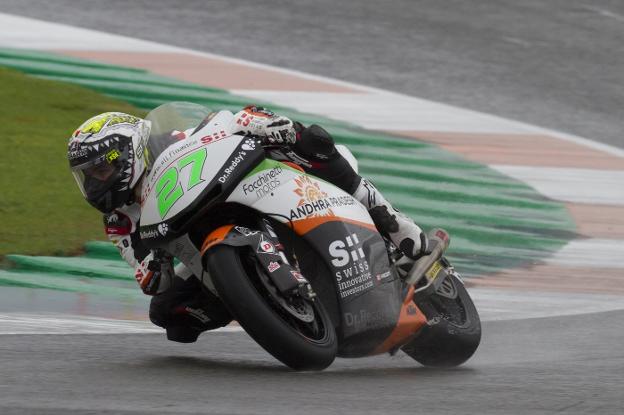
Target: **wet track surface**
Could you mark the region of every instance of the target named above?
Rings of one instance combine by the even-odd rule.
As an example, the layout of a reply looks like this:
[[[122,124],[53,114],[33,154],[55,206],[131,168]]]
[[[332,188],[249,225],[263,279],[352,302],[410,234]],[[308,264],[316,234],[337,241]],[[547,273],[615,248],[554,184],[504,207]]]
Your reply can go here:
[[[395,91],[495,114],[624,147],[621,125],[621,110],[624,106],[624,4],[621,0],[479,1],[449,0],[445,1],[411,0],[339,2],[328,0],[304,2],[185,0],[182,8],[173,0],[106,0],[0,0],[0,12],[12,13],[235,57]]]
[[[572,317],[485,323],[483,344],[470,363],[458,369],[440,370],[422,368],[404,354],[352,360],[338,359],[326,372],[294,373],[272,359],[242,333],[214,333],[206,335],[195,345],[178,345],[165,341],[161,335],[5,336],[0,337],[2,377],[0,384],[0,412],[4,414],[110,413],[123,414],[192,413],[230,414],[424,413],[540,414],[545,413],[620,413],[624,400],[621,394],[624,354],[620,347],[624,325],[624,313],[614,312]],[[599,332],[601,343],[594,339]]]
[[[171,6],[175,3],[161,0],[127,2],[0,0],[0,12],[14,13],[158,41],[301,70],[406,93],[514,118],[624,147],[621,131],[621,110],[624,106],[624,11],[621,1],[567,1],[485,2],[391,2],[376,11],[377,2],[344,3],[324,1],[261,8],[263,2],[188,1],[184,10]],[[0,335],[0,414],[61,414],[84,413],[138,414],[177,413],[253,414],[294,413],[482,413],[501,414],[536,413],[621,413],[624,406],[624,351],[624,311],[586,315],[485,323],[483,344],[466,366],[453,370],[424,369],[404,355],[338,361],[322,373],[292,373],[268,356],[243,333],[208,333],[196,345],[176,345],[155,334],[107,335]]]

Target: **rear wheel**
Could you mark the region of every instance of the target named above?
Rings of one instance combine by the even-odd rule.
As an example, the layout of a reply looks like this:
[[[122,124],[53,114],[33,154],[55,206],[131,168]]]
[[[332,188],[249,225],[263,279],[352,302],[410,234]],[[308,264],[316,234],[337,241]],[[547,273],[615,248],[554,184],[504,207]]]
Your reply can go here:
[[[425,366],[440,367],[448,367],[457,366],[463,363],[473,355],[479,345],[481,337],[481,327],[479,315],[462,281],[456,274],[452,273],[445,280],[435,293],[425,300],[417,304],[428,320],[429,324],[425,326],[411,342],[401,348],[404,352]]]
[[[296,370],[320,370],[332,364],[337,352],[337,343],[335,331],[327,312],[317,298],[309,300],[297,295],[285,297],[274,287],[265,271],[255,259],[254,253],[248,249],[222,245],[210,249],[206,258],[206,265],[221,299],[232,314],[249,335],[267,351],[283,363]]]

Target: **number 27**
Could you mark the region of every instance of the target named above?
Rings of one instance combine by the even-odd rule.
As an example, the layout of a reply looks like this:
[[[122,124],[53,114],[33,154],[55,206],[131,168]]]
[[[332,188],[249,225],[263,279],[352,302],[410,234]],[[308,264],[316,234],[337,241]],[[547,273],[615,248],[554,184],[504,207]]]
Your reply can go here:
[[[186,192],[202,182],[201,175],[207,155],[207,149],[203,148],[180,159],[176,166],[174,166],[165,171],[156,185],[155,191],[156,191],[158,210],[161,218],[164,218],[171,208],[184,194],[179,178],[179,172],[185,167],[190,165],[191,167],[188,183],[186,187]]]

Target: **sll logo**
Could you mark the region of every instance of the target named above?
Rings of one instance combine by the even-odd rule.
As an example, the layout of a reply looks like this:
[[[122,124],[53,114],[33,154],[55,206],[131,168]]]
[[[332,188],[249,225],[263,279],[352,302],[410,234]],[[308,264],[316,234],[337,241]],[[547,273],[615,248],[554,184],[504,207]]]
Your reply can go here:
[[[354,233],[344,239],[346,241],[340,240],[333,241],[329,246],[329,254],[334,258],[331,262],[336,267],[345,267],[351,260],[355,262],[359,259],[364,259],[365,257],[364,253],[361,247],[358,247],[359,241],[357,235]]]

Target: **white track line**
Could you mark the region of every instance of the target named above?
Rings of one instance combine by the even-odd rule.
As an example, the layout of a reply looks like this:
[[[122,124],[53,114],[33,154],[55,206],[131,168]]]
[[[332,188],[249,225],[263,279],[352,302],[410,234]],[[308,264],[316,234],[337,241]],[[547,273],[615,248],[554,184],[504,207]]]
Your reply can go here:
[[[483,288],[471,288],[469,290],[481,317],[482,321],[498,321],[565,316],[620,310],[624,310],[624,296],[596,294],[562,293],[510,290]]]
[[[475,133],[527,134],[531,132],[510,122],[489,115],[432,102],[413,97],[392,95],[386,92],[357,93],[245,90],[232,90],[235,94],[296,109],[302,112],[317,114],[330,118],[349,122],[368,129],[394,131],[423,131]]]
[[[471,288],[470,293],[484,322],[564,316],[620,310],[624,310],[624,297],[598,294],[556,293],[478,288]],[[0,315],[0,335],[32,335],[36,334],[59,335],[86,334],[137,334],[164,333],[162,329],[146,321],[117,320],[75,315],[56,314],[7,313]],[[211,332],[244,332],[240,326],[231,325]]]
[[[597,272],[601,269],[615,269],[619,270],[619,277],[624,279],[624,240],[604,239],[582,239],[571,241],[555,254],[545,260],[546,263],[565,267],[593,267]]]
[[[60,314],[7,313],[9,314],[0,314],[0,334],[97,334],[129,334],[152,333],[165,333],[162,329],[146,321],[139,321],[108,319],[94,317]],[[214,331],[219,332],[239,332],[243,330],[240,326],[228,326]]]
[[[528,184],[544,195],[555,200],[578,203],[624,206],[624,171],[571,168],[541,167],[531,166],[489,165],[490,167],[508,176],[515,178]]]

